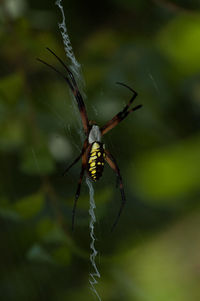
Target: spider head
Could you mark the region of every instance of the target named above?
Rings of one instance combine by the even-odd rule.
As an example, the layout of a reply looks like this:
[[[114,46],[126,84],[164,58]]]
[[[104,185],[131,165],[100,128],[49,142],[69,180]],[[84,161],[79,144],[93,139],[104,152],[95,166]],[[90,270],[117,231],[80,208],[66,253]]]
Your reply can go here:
[[[88,138],[88,142],[91,144],[96,141],[99,142],[101,141],[101,132],[99,126],[95,124],[91,124],[91,127]]]

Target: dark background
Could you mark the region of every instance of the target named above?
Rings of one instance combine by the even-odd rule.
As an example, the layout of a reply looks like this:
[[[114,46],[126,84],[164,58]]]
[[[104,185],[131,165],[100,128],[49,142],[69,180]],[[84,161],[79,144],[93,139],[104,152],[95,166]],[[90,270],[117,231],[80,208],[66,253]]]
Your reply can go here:
[[[105,136],[104,142],[119,164],[124,181],[127,203],[118,225],[112,234],[110,229],[119,208],[121,199],[113,171],[106,167],[102,179],[94,185],[97,221],[95,226],[97,255],[96,262],[102,276],[96,288],[102,300],[177,301],[200,300],[200,184],[200,8],[199,1],[170,1],[160,0],[148,1],[136,0],[84,1],[63,1],[68,30],[76,57],[81,64],[85,83],[84,92],[89,118],[102,125],[120,111],[131,97],[130,91],[116,85],[117,80],[126,83],[138,92],[137,104],[143,103],[143,108],[135,112]],[[89,261],[90,250],[89,223],[89,200],[88,189],[84,180],[77,210],[75,231],[71,232],[71,213],[80,170],[80,162],[64,177],[60,176],[64,169],[79,153],[81,147],[79,115],[74,105],[67,85],[58,75],[37,61],[37,56],[63,70],[55,59],[44,47],[49,47],[68,63],[65,54],[61,35],[57,26],[62,16],[53,1],[6,0],[1,2],[0,15],[1,66],[0,71],[0,190],[0,299],[5,301],[68,300],[95,300],[88,283],[89,273],[93,271]]]

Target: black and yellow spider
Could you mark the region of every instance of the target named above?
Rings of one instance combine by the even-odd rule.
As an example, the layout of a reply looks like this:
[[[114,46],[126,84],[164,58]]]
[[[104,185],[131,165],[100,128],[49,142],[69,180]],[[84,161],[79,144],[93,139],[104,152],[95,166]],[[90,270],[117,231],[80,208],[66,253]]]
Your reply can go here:
[[[65,80],[70,88],[77,102],[81,117],[84,131],[86,138],[84,142],[82,150],[78,157],[71,163],[65,171],[64,174],[66,174],[72,166],[78,162],[81,157],[82,159],[82,165],[77,189],[75,197],[73,209],[72,214],[72,229],[74,228],[75,212],[77,203],[80,193],[82,181],[84,175],[85,169],[87,172],[89,177],[95,182],[102,176],[105,160],[109,165],[115,172],[117,176],[120,190],[121,192],[121,205],[116,219],[112,227],[112,231],[117,223],[119,219],[125,203],[126,202],[122,179],[119,168],[114,157],[105,149],[105,145],[101,141],[102,136],[104,135],[113,128],[120,122],[124,119],[132,112],[142,107],[142,105],[138,105],[135,107],[130,109],[130,106],[138,94],[134,90],[126,85],[122,83],[117,83],[129,89],[133,94],[133,95],[129,102],[124,108],[124,109],[117,114],[109,121],[105,125],[101,127],[88,120],[86,109],[81,95],[74,77],[71,71],[65,64],[51,49],[47,48],[47,50],[51,52],[54,55],[67,71],[67,76],[64,75],[53,66],[38,58],[38,60],[52,69],[62,76]]]

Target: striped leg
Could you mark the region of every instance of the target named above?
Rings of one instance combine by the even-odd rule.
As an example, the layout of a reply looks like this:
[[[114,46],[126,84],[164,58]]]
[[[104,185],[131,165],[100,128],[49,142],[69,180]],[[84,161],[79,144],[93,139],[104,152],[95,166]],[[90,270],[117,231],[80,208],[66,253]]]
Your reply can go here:
[[[126,85],[122,83],[117,83],[127,88],[132,91],[134,95],[132,97],[129,102],[124,108],[122,111],[121,111],[116,115],[102,127],[101,128],[101,132],[102,136],[104,135],[113,128],[124,119],[132,112],[142,107],[142,105],[139,105],[131,109],[129,109],[130,106],[137,96],[138,95],[133,89]]]
[[[83,146],[82,150],[79,156],[67,167],[63,173],[63,176],[67,175],[66,174],[72,166],[76,164],[84,154],[86,151],[88,144],[88,143],[87,139],[86,139]]]
[[[66,70],[68,74],[69,78],[61,73],[61,72],[51,65],[40,59],[36,59],[39,61],[49,67],[56,72],[65,79],[73,94],[76,99],[80,113],[84,130],[85,134],[88,135],[90,127],[89,128],[89,123],[85,106],[83,99],[79,91],[77,84],[73,75],[71,71],[66,65],[51,49],[47,48],[47,50],[53,54],[58,60]]]
[[[115,159],[114,158],[109,152],[105,150],[106,155],[105,159],[109,165],[115,172],[117,175],[118,180],[119,184],[119,186],[121,194],[121,205],[116,219],[113,225],[112,226],[111,231],[113,231],[118,222],[121,215],[123,209],[126,202],[125,194],[122,179],[119,168],[117,164]]]
[[[77,189],[74,201],[74,204],[72,212],[72,231],[74,230],[75,214],[77,203],[78,199],[80,195],[81,187],[82,182],[85,170],[85,165],[82,165],[81,171],[80,175]]]
[[[74,230],[75,214],[78,198],[79,198],[81,189],[82,182],[85,170],[86,170],[87,159],[88,153],[90,149],[91,146],[88,146],[85,150],[82,156],[82,164],[79,180],[74,201],[74,204],[72,214],[72,230]],[[86,142],[84,143],[87,143],[87,139]]]

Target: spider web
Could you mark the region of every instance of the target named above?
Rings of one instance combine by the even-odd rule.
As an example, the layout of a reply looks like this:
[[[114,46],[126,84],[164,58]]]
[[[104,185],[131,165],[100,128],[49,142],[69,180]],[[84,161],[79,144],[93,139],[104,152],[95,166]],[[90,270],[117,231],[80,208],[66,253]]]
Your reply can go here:
[[[95,242],[94,225],[96,221],[95,212],[96,211],[94,211],[96,207],[94,197],[94,189],[92,184],[89,178],[87,176],[86,178],[86,183],[88,187],[89,191],[90,201],[89,200],[90,206],[89,210],[90,218],[90,225],[89,223],[91,241],[90,246],[91,251],[90,256],[90,261],[94,272],[91,272],[89,278],[90,288],[97,298],[97,299],[101,301],[101,299],[98,293],[95,288],[95,286],[98,282],[96,279],[96,277],[100,278],[100,274],[96,265],[95,260],[98,253],[95,247]],[[76,78],[81,86],[83,86],[83,80],[81,72],[81,67],[75,57],[67,30],[64,11],[62,4],[62,0],[57,0],[55,3],[59,8],[61,12],[62,18],[62,22],[58,24],[63,40],[65,52],[68,59],[70,59],[71,63],[70,67]],[[83,140],[83,136],[82,125],[80,117],[79,118],[79,131],[81,138],[81,140]],[[77,106],[75,101],[73,101],[73,107],[76,113],[77,113]]]

